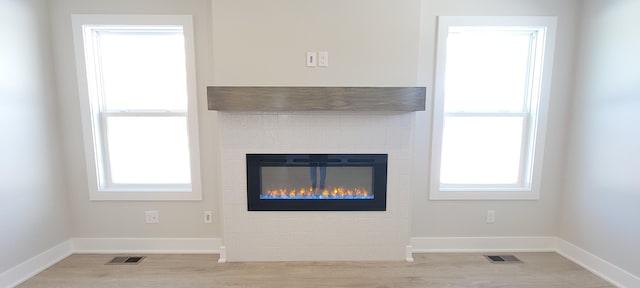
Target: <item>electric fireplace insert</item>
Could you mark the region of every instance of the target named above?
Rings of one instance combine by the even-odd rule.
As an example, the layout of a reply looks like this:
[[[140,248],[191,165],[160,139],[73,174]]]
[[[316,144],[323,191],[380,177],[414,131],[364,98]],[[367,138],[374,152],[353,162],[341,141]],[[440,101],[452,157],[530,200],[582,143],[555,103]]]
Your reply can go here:
[[[249,211],[386,211],[387,163],[388,154],[246,154],[247,168],[247,195]]]

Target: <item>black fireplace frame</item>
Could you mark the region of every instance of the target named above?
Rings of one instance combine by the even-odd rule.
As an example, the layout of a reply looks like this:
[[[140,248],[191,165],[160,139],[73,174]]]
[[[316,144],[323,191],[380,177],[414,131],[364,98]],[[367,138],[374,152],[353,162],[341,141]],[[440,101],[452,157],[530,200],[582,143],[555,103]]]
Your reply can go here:
[[[247,199],[248,211],[386,211],[387,181],[387,172],[388,154],[246,154],[247,174]],[[373,199],[261,199],[261,167],[281,167],[279,166],[302,167],[373,167],[372,184]]]

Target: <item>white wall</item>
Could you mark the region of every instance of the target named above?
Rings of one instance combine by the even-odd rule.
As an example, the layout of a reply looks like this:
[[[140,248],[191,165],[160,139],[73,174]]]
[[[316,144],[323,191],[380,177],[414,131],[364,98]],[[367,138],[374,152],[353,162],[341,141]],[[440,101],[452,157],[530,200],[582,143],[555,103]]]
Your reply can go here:
[[[559,20],[544,175],[540,201],[428,201],[427,181],[430,138],[430,111],[416,113],[414,119],[415,129],[411,180],[412,198],[411,235],[418,237],[459,236],[557,236],[558,228],[556,223],[564,159],[564,138],[569,95],[572,91],[572,57],[576,18],[577,1],[493,0],[482,1],[460,0],[444,1],[432,0],[393,1],[389,0],[365,1],[314,0],[310,1],[281,0],[267,1],[245,0],[198,0],[180,1],[124,0],[108,1],[58,0],[51,8],[59,98],[68,164],[73,233],[74,237],[217,237],[223,235],[219,223],[204,225],[201,220],[201,210],[214,210],[217,220],[219,216],[219,169],[223,169],[219,160],[218,113],[206,110],[205,86],[210,85],[303,85],[356,86],[427,85],[430,96],[433,83],[436,15],[557,15]],[[71,13],[181,13],[194,15],[200,115],[202,166],[204,202],[93,202],[88,200],[84,163],[70,20]],[[305,51],[330,51],[330,67],[312,69],[304,67]],[[158,225],[144,225],[143,210],[160,209],[162,222]],[[487,209],[497,209],[497,222],[491,225],[484,224],[484,215]]]
[[[431,111],[421,112],[416,115],[416,128],[414,147],[413,179],[412,236],[417,237],[485,237],[508,236],[556,236],[557,232],[558,203],[560,199],[564,158],[564,135],[566,131],[566,114],[572,91],[572,67],[577,16],[575,11],[577,7],[577,1],[537,0],[488,0],[484,1],[464,0],[422,0],[422,11],[419,83],[426,84],[430,91],[433,87],[433,74],[435,63],[436,16],[490,16],[495,15],[522,16],[558,16],[558,22],[550,105],[540,201],[428,201],[428,185],[431,124]],[[496,209],[496,224],[485,224],[485,216],[488,209]]]
[[[389,86],[416,85],[419,18],[419,0],[392,1],[388,0],[312,0],[306,1],[284,0],[263,1],[249,0],[212,0],[213,6],[214,64],[214,82],[209,84],[226,85],[283,86],[287,85],[308,86],[315,85],[338,86]],[[329,51],[330,66],[326,68],[305,68],[306,51]]]
[[[567,167],[567,182],[563,204],[560,209],[562,218],[561,237],[602,258],[636,275],[640,275],[640,208],[640,177],[638,165],[640,161],[640,82],[640,37],[640,2],[633,0],[623,0],[611,1],[583,1],[581,36],[575,99],[573,106],[572,132],[569,141],[569,159]]]
[[[215,167],[217,144],[212,116],[206,109],[206,87],[211,74],[211,6],[209,0],[117,0],[111,1],[89,0],[52,0],[51,11],[56,77],[59,88],[59,99],[62,125],[65,129],[64,142],[68,165],[70,204],[73,212],[71,221],[73,237],[103,237],[200,238],[217,237],[220,233],[218,220],[212,224],[204,224],[202,213],[206,210],[214,210],[214,219],[219,217],[216,171]],[[88,186],[86,179],[80,112],[71,23],[71,14],[193,14],[195,35],[196,65],[199,110],[203,201],[119,201],[89,201]],[[161,223],[152,225],[144,224],[144,210],[159,210]]]
[[[52,80],[52,74],[47,6],[45,0],[0,0],[0,33],[2,40],[0,47],[0,223],[0,274],[5,271],[67,240],[70,234],[67,201],[61,153],[58,121],[56,117],[55,87]]]

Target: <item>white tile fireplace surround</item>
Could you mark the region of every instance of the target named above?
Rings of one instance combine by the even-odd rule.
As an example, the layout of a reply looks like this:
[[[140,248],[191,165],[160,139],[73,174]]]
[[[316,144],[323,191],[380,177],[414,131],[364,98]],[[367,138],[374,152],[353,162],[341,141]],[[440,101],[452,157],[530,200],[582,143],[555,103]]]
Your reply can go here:
[[[409,173],[414,113],[368,112],[302,112],[272,113],[250,112],[217,112],[221,137],[223,242],[226,261],[293,261],[354,260],[405,260],[405,248],[409,243],[410,188]],[[387,211],[375,212],[287,212],[247,211],[245,153],[388,153]]]

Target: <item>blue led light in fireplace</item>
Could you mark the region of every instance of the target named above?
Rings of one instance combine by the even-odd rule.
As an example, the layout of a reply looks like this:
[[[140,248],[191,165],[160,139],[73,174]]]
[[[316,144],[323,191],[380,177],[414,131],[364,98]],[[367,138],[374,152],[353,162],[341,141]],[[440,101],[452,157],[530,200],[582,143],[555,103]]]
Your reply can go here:
[[[330,196],[317,195],[301,196],[297,195],[292,197],[287,195],[282,196],[260,195],[260,199],[265,200],[355,200],[370,199],[374,199],[374,195],[360,196],[334,196],[328,195]]]

